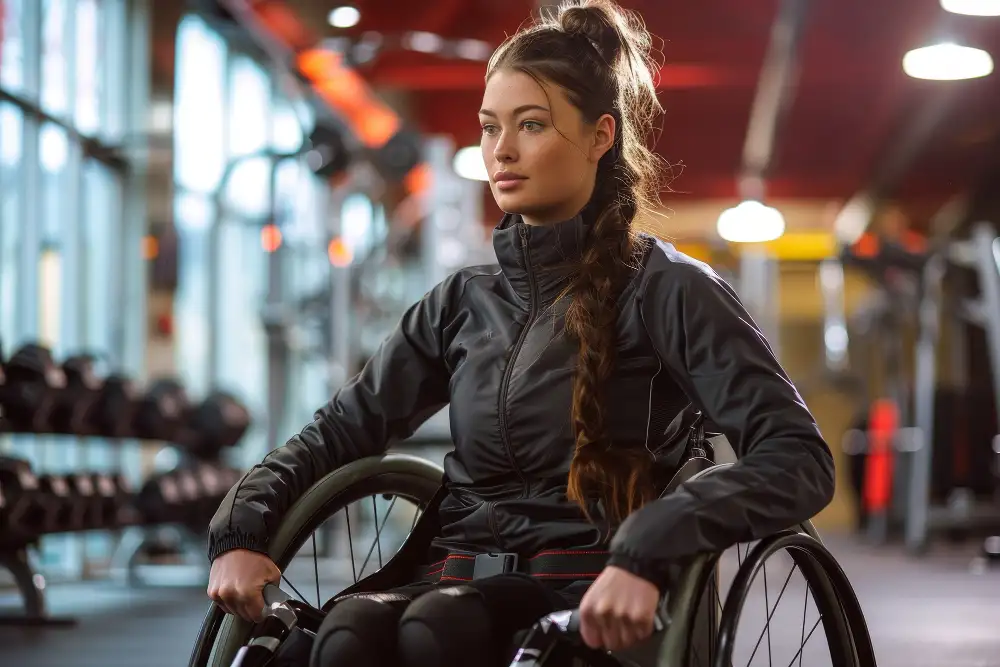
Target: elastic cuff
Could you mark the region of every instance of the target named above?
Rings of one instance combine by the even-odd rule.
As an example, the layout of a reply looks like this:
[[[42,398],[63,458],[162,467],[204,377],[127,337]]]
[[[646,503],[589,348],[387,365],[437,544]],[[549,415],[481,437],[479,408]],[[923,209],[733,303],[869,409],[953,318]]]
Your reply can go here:
[[[226,552],[237,549],[243,549],[258,552],[267,555],[266,546],[253,535],[237,528],[218,536],[212,535],[209,541],[209,549],[208,553],[209,561],[212,562],[219,556]]]
[[[671,584],[671,579],[669,568],[664,567],[657,563],[652,563],[621,552],[613,552],[609,558],[607,565],[623,569],[656,585],[662,593],[666,593]]]

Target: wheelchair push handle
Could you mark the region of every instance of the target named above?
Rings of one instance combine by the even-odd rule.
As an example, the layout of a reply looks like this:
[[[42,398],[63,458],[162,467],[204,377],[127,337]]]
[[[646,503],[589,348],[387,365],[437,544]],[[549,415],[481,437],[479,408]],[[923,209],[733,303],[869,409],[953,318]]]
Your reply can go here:
[[[277,649],[289,634],[298,624],[299,620],[295,609],[287,603],[293,598],[274,584],[268,584],[261,591],[266,605],[263,610],[263,618],[255,627],[248,644],[240,649],[229,667],[261,667],[271,661]]]
[[[569,611],[568,615],[565,620],[561,620],[560,614],[566,615],[566,612],[557,612],[546,617],[548,619],[556,619],[552,621],[555,629],[564,635],[573,638],[580,638],[580,610],[577,608]],[[654,633],[658,633],[665,629],[666,625],[663,619],[661,610],[658,609],[654,617]]]
[[[285,602],[291,599],[291,596],[284,591],[276,584],[268,584],[263,587],[262,593],[266,608],[270,608],[273,604]]]
[[[574,648],[574,654],[594,665],[616,665],[621,664],[608,658],[608,652],[598,649],[594,649],[584,646],[580,631],[580,609],[572,609],[555,612],[544,617],[533,626],[519,648],[510,667],[541,667],[560,640],[569,642]],[[654,618],[654,633],[660,633],[667,626],[659,611]]]

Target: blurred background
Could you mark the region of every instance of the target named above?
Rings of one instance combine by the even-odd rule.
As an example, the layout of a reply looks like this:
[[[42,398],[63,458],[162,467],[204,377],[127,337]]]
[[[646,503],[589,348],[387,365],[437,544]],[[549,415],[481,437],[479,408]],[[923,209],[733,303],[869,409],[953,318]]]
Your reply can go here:
[[[297,431],[345,380],[356,373],[405,308],[459,266],[493,261],[490,233],[501,217],[485,182],[477,119],[486,61],[494,48],[545,2],[470,0],[360,0],[348,6],[334,0],[1,0],[0,13],[0,603],[11,615],[0,620],[0,663],[15,665],[184,665],[205,608],[205,525],[224,494],[246,469]],[[673,166],[663,208],[640,224],[714,267],[737,289],[812,409],[838,461],[838,493],[816,521],[857,586],[884,664],[1000,665],[1000,580],[994,567],[1000,547],[1000,115],[1000,0],[624,0],[663,41],[659,91],[667,113],[656,149]],[[449,443],[445,412],[398,447],[440,460]]]

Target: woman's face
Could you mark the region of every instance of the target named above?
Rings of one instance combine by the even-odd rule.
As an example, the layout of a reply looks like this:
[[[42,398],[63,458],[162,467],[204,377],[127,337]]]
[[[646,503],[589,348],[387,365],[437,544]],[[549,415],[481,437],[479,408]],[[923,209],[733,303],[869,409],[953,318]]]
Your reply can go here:
[[[612,145],[615,131],[613,118],[606,113],[596,124],[586,123],[578,109],[568,100],[562,88],[548,83],[541,84],[524,72],[500,69],[488,79],[479,118],[483,129],[481,146],[492,192],[499,207],[507,213],[519,213],[527,224],[549,224],[572,218],[587,204],[593,191],[598,161]]]

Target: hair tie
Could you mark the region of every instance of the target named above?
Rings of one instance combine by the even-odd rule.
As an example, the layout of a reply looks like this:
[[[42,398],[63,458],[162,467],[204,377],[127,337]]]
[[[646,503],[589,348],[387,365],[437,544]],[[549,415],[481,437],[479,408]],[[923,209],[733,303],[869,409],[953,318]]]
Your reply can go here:
[[[599,59],[602,62],[610,68],[610,65],[598,44],[584,33],[579,31],[565,33],[572,39],[586,44],[585,48],[589,48]]]

